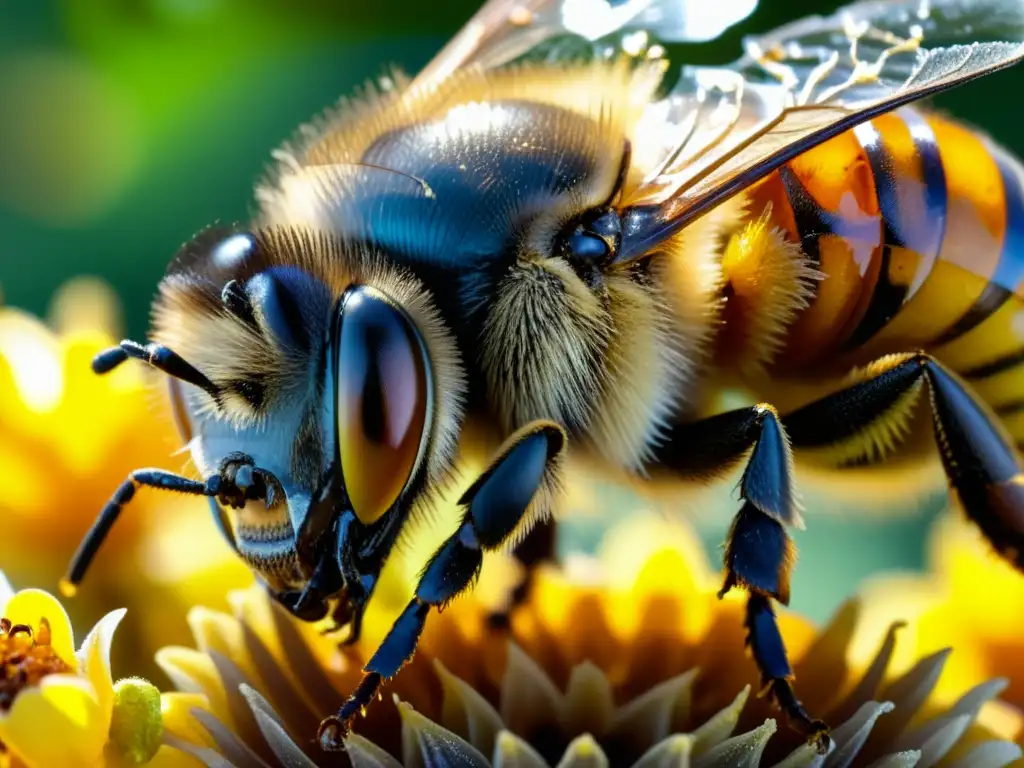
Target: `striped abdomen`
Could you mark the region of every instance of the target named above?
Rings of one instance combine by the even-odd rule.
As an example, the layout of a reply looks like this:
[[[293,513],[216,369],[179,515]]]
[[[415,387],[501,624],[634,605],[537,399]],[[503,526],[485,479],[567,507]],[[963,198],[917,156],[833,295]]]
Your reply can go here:
[[[979,394],[995,408],[1017,440],[1024,439],[1024,166],[993,142],[954,122],[907,108],[878,118],[796,158],[754,191],[755,202],[772,203],[775,223],[791,234],[825,277],[817,286],[813,300],[794,322],[779,361],[780,371],[793,371],[809,364],[818,369],[827,362],[862,363],[888,353],[926,349],[967,378]]]

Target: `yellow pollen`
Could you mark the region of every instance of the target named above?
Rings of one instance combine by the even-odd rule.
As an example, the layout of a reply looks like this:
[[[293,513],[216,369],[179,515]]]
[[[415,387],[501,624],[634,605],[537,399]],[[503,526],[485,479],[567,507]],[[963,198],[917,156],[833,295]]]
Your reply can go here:
[[[9,619],[1,618],[0,623],[0,712],[9,710],[19,692],[25,688],[38,685],[43,677],[52,674],[72,672],[73,668],[59,657],[51,646],[51,633],[48,621],[43,618],[37,631],[26,625],[14,625]]]

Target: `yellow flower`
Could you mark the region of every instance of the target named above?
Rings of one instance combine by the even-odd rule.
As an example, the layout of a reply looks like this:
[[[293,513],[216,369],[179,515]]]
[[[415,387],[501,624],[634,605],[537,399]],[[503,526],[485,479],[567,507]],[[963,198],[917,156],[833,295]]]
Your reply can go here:
[[[163,396],[155,398],[143,365],[126,365],[103,377],[93,374],[90,365],[93,355],[119,340],[116,301],[102,283],[80,279],[67,285],[55,299],[50,327],[28,314],[13,308],[0,308],[0,485],[5,489],[0,504],[5,529],[0,540],[0,564],[18,581],[56,586],[79,542],[113,492],[133,469],[152,465],[182,470],[186,463]],[[249,584],[250,575],[213,531],[205,501],[142,491],[122,515],[87,576],[76,600],[68,604],[76,620],[92,622],[112,606],[160,603],[166,609],[142,621],[143,611],[133,612],[123,626],[118,660],[136,671],[155,672],[150,660],[159,644],[188,637],[184,616],[190,600],[212,601],[225,590]],[[180,534],[182,530],[192,531],[192,548],[179,549],[175,561],[153,555],[154,543]],[[191,551],[192,557],[180,557],[182,551]],[[200,558],[193,547],[204,548]]]
[[[943,516],[934,524],[929,543],[930,574],[883,575],[872,579],[864,591],[868,615],[865,627],[877,626],[899,615],[907,618],[911,623],[904,632],[903,653],[893,660],[897,666],[906,666],[911,655],[933,653],[942,643],[951,645],[958,650],[950,659],[946,672],[936,689],[936,697],[947,702],[963,687],[995,675],[1005,678],[1008,684],[1002,698],[1015,709],[993,707],[991,716],[1000,720],[1004,732],[1024,746],[1024,720],[1018,713],[1024,710],[1024,577],[995,554],[976,529],[959,515],[951,513]],[[863,641],[857,643],[857,650],[862,651]]]
[[[127,767],[146,764],[160,751],[160,764],[167,768],[182,763],[181,756],[160,745],[162,733],[158,692],[148,681],[133,679],[113,683],[110,664],[110,650],[114,632],[126,612],[122,609],[108,613],[88,635],[76,653],[72,625],[60,602],[46,591],[27,589],[14,593],[4,575],[0,576],[0,764],[25,768]]]
[[[654,517],[634,516],[610,534],[599,558],[578,560],[539,572],[527,603],[516,613],[507,633],[490,628],[488,593],[505,578],[501,559],[487,562],[479,589],[429,619],[415,659],[388,685],[384,695],[357,724],[347,744],[352,765],[679,766],[833,765],[930,766],[945,757],[949,765],[985,768],[1008,765],[1022,755],[1017,745],[999,739],[976,718],[982,705],[999,694],[999,680],[975,687],[950,706],[938,707],[928,698],[949,654],[927,656],[896,679],[886,673],[896,640],[895,628],[879,634],[872,663],[859,669],[848,663],[847,650],[858,621],[859,603],[852,600],[819,634],[801,618],[784,612],[779,619],[795,664],[797,689],[808,706],[832,719],[834,746],[827,763],[794,733],[776,723],[767,700],[756,697],[757,672],[743,651],[742,600],[715,598],[718,581],[707,566],[699,545],[687,530]],[[257,589],[233,594],[234,616],[197,607],[189,616],[199,649],[165,648],[158,659],[181,692],[164,695],[165,742],[196,758],[196,765],[316,766],[338,764],[336,756],[319,753],[314,737],[319,719],[334,711],[359,680],[361,663],[374,648],[368,637],[349,650],[288,616]]]

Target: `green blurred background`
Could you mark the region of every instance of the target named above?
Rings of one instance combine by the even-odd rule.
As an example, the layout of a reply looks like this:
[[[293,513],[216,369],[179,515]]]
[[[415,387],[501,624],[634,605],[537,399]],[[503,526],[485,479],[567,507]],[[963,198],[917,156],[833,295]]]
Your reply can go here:
[[[298,125],[391,64],[415,72],[474,11],[477,0],[377,0],[369,4],[335,0],[97,0],[0,0],[0,288],[5,302],[43,315],[53,292],[66,278],[83,273],[103,277],[122,297],[128,333],[144,336],[149,300],[168,259],[182,241],[211,221],[243,219],[251,209],[251,190],[274,148]],[[820,619],[867,575],[882,568],[921,568],[928,522],[946,501],[938,496],[925,503],[926,514],[861,517],[853,509],[841,517],[810,516],[808,532],[798,535],[802,558],[794,582],[794,607]],[[1024,68],[985,79],[941,98],[938,106],[977,124],[1013,149],[1024,150],[1015,98],[1024,82]],[[831,10],[835,4],[798,0],[764,1],[753,16],[715,43],[676,47],[673,60],[721,64],[738,56],[740,36],[810,13]],[[701,526],[711,557],[716,560],[730,512],[726,509]],[[567,528],[572,545],[595,540],[597,524],[580,519]]]

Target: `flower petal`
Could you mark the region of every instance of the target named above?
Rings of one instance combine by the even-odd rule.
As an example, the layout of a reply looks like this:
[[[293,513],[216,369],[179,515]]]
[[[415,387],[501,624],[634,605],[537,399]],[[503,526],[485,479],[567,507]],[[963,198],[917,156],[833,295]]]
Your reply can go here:
[[[698,670],[692,669],[648,690],[616,711],[609,728],[609,736],[623,738],[634,745],[655,744],[666,738],[672,732],[674,721],[688,722],[693,693],[692,689]]]
[[[848,669],[848,650],[852,641],[861,612],[860,601],[851,598],[842,604],[799,661],[792,667],[796,681],[807,680],[815,682],[801,693],[802,702],[809,712],[823,711],[834,703],[833,697],[843,686]]]
[[[469,768],[488,768],[489,764],[486,758],[474,747],[456,735],[420,714],[407,703],[400,701],[396,697],[395,702],[399,710],[402,722],[403,762],[407,767],[417,765],[434,766],[457,765]]]
[[[834,721],[843,722],[855,716],[862,706],[874,698],[889,666],[896,644],[898,631],[904,627],[904,623],[896,622],[888,626],[884,641],[873,658],[869,666],[854,689],[846,697],[844,701],[831,715]]]
[[[886,756],[872,763],[869,768],[914,768],[917,764],[922,754],[917,751],[907,751]]]
[[[962,759],[951,764],[949,768],[1003,768],[1024,757],[1024,750],[1019,746],[1010,742],[1002,741],[989,741],[976,747]]]
[[[500,715],[507,728],[513,732],[527,734],[545,723],[558,722],[562,696],[543,669],[515,643],[509,643],[507,664],[501,688]]]
[[[10,599],[14,596],[15,592],[9,581],[3,571],[0,571],[0,615],[6,615],[5,608]]]
[[[692,735],[694,739],[693,751],[694,755],[700,755],[724,741],[734,731],[752,688],[748,685],[743,688],[730,705],[717,713],[694,731]]]
[[[693,743],[692,735],[676,734],[657,743],[650,749],[634,764],[633,768],[689,768]]]
[[[548,764],[534,748],[518,736],[507,730],[502,730],[496,740],[492,763],[494,768],[549,768]]]
[[[95,690],[99,704],[106,717],[105,728],[109,728],[112,709],[115,697],[110,665],[110,651],[114,633],[126,613],[126,609],[118,609],[109,613],[100,620],[86,637],[77,656],[83,672]]]
[[[891,683],[881,694],[882,698],[891,701],[895,704],[895,709],[891,716],[884,719],[875,730],[880,734],[876,737],[881,743],[886,743],[902,732],[928,698],[940,676],[946,660],[952,652],[949,648],[922,659],[904,675]]]
[[[601,669],[589,661],[585,661],[572,669],[562,705],[560,722],[565,730],[570,733],[579,733],[590,732],[604,734],[612,720],[615,709],[612,689],[607,677]]]
[[[161,714],[165,735],[169,733],[187,741],[201,745],[213,747],[213,743],[205,729],[196,721],[192,713],[194,709],[208,709],[208,702],[204,694],[197,693],[172,692],[161,694]]]
[[[266,691],[267,698],[274,702],[274,706],[287,730],[293,734],[315,733],[322,718],[309,708],[291,679],[284,671],[256,633],[248,626],[243,624],[245,643],[253,663],[257,678],[262,684],[262,690]]]
[[[25,624],[38,631],[42,619],[46,619],[50,627],[50,644],[56,654],[64,661],[76,669],[78,668],[75,652],[74,638],[70,620],[65,610],[57,598],[42,589],[26,589],[18,592],[7,602],[4,615],[14,624]]]
[[[921,758],[918,764],[923,768],[930,768],[945,756],[967,730],[973,719],[972,715],[966,714],[958,716],[943,718],[938,721],[939,728],[929,729],[928,737],[918,745],[912,744],[907,746],[919,746],[921,753]]]
[[[828,755],[823,755],[818,752],[816,745],[805,742],[792,752],[781,762],[775,765],[774,768],[819,768],[824,765]],[[830,740],[829,749],[830,754],[835,748],[835,742]]]
[[[922,764],[927,762],[928,753],[924,749],[923,745],[930,742],[932,738],[938,731],[946,728],[950,719],[966,716],[968,721],[961,730],[960,736],[977,716],[981,708],[986,702],[995,698],[1007,687],[1007,680],[1000,678],[996,678],[976,686],[961,697],[959,701],[943,716],[929,721],[911,731],[904,733],[893,745],[895,750],[914,749],[923,749]],[[949,744],[947,750],[953,745]]]
[[[237,768],[232,763],[213,749],[195,745],[172,735],[165,736],[166,746],[172,750],[181,752],[194,759],[207,768]]]
[[[694,762],[695,768],[757,768],[767,742],[777,730],[776,720],[768,718],[762,725],[753,730],[728,739],[699,757]]]
[[[504,726],[498,713],[484,697],[471,686],[447,670],[440,660],[434,659],[434,667],[442,688],[442,709],[441,722],[485,753],[490,753],[494,749],[497,736]]]
[[[867,702],[861,706],[854,716],[832,731],[831,737],[837,748],[829,755],[826,765],[830,768],[847,768],[858,754],[871,733],[878,718],[894,709],[895,705],[890,702]]]
[[[231,615],[196,605],[188,612],[187,621],[199,649],[206,653],[216,652],[232,660],[242,671],[247,679],[254,679],[253,670],[245,644],[241,624]]]
[[[585,734],[573,740],[567,747],[562,758],[556,768],[608,768],[609,762],[607,757],[599,745],[590,734]]]
[[[21,691],[6,715],[0,718],[0,740],[27,765],[33,768],[46,768],[69,765],[94,765],[100,760],[107,737],[106,729],[100,727],[101,716],[94,692],[88,682],[72,675],[50,675],[42,680],[39,686]]]
[[[351,734],[345,741],[345,749],[353,768],[402,768],[401,764],[391,756],[388,752],[367,739],[356,734]]]
[[[230,760],[235,766],[252,766],[260,768],[269,768],[266,764],[246,742],[213,714],[203,709],[197,709],[192,712],[193,717],[205,728],[216,745],[217,750]]]
[[[228,707],[227,696],[213,661],[206,655],[192,649],[174,646],[168,646],[159,650],[156,655],[156,661],[178,690],[187,693],[204,693],[205,707],[227,723],[231,723]]]
[[[200,768],[203,764],[199,759],[169,745],[163,745],[157,752],[153,759],[147,764],[147,768]]]
[[[274,754],[282,763],[290,768],[317,768],[315,763],[309,759],[285,730],[270,705],[253,689],[249,686],[243,684],[241,692],[249,704],[256,723],[265,741]]]

